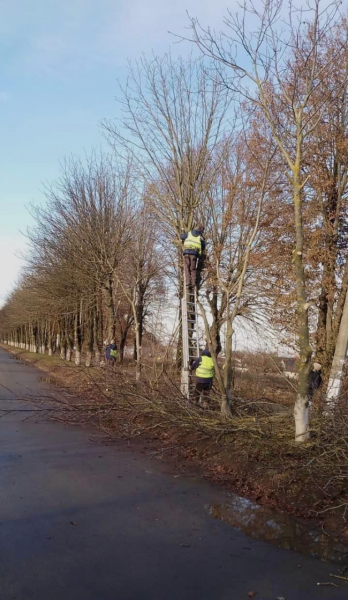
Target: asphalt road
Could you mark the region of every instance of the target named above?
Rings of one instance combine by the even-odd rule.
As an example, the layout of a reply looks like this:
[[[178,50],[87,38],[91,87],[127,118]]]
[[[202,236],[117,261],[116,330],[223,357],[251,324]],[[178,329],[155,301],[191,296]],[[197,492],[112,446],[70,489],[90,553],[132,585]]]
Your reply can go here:
[[[175,474],[162,463],[143,454],[138,446],[129,448],[125,442],[109,445],[91,442],[91,431],[52,422],[24,421],[25,413],[13,413],[0,419],[0,600],[244,600],[253,592],[256,600],[308,600],[348,598],[348,584],[339,583],[340,587],[318,587],[317,582],[332,582],[329,573],[337,573],[337,567],[250,539],[226,523],[214,520],[207,509],[211,504],[225,501],[226,494],[201,481]],[[39,381],[40,374],[32,367],[12,359],[0,348],[0,408],[29,407],[25,396],[45,395],[47,384]]]

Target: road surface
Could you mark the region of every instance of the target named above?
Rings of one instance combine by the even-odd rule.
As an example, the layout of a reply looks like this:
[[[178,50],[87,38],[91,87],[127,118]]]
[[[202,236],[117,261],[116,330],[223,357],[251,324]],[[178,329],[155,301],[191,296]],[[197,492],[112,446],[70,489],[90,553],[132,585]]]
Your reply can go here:
[[[207,509],[210,504],[226,501],[226,494],[211,487],[207,483],[170,472],[166,466],[122,442],[108,446],[91,442],[91,431],[52,422],[24,421],[25,413],[13,413],[0,420],[0,600],[247,600],[252,591],[256,600],[308,600],[348,598],[348,586],[344,583],[338,588],[317,586],[317,582],[330,582],[329,573],[337,573],[337,566],[281,549],[250,539],[224,522],[214,520]],[[0,408],[29,406],[22,396],[43,394],[48,385],[39,381],[40,373],[33,367],[13,359],[0,348]]]

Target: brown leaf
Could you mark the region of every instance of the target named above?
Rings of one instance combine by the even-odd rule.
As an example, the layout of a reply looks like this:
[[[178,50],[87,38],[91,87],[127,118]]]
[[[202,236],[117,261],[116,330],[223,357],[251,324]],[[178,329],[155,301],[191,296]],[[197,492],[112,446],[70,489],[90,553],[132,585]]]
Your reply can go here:
[[[248,594],[249,597],[251,598],[255,597],[255,593],[252,591],[251,590]]]

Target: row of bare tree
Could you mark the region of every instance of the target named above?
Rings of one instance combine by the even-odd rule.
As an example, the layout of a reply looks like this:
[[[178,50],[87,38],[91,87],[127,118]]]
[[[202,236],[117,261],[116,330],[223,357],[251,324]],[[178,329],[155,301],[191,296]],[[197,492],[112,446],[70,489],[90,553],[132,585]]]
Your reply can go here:
[[[142,338],[147,317],[158,307],[181,297],[183,284],[180,233],[191,229],[198,221],[205,224],[208,245],[199,298],[206,338],[216,367],[216,381],[223,398],[222,412],[229,414],[233,395],[232,344],[236,320],[245,319],[278,332],[279,339],[298,350],[299,387],[295,408],[296,440],[307,440],[309,424],[308,385],[313,352],[326,371],[330,370],[348,291],[347,232],[348,149],[347,122],[348,25],[338,12],[338,4],[313,0],[307,11],[296,11],[292,3],[284,20],[285,1],[264,0],[262,9],[248,2],[240,14],[227,16],[221,36],[191,20],[192,40],[205,56],[174,60],[171,56],[144,58],[130,68],[127,83],[120,90],[121,121],[102,123],[112,157],[95,154],[83,161],[73,158],[66,160],[59,180],[46,190],[46,205],[33,209],[36,225],[29,233],[30,247],[24,276],[0,313],[1,338],[28,347],[51,351],[58,334],[62,358],[70,358],[73,346],[77,364],[84,346],[88,366],[94,354],[98,362],[103,339],[118,336],[122,356],[129,330],[134,330],[137,374],[140,378]],[[224,365],[217,359],[225,343]],[[181,346],[180,333],[177,337],[179,367]]]

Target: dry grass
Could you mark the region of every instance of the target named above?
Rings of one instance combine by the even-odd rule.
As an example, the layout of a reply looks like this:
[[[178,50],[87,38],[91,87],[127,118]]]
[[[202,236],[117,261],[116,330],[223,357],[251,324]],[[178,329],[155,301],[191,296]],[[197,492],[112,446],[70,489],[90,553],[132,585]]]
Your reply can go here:
[[[163,369],[157,375],[149,366],[139,384],[134,381],[134,372],[131,368],[123,370],[118,367],[115,371],[97,368],[87,369],[66,364],[54,357],[40,356],[17,350],[16,354],[52,374],[58,383],[63,382],[84,398],[80,401],[75,399],[67,406],[65,402],[59,417],[77,423],[93,423],[110,436],[121,435],[130,438],[141,434],[161,440],[163,450],[177,448],[179,453],[188,453],[210,473],[220,472],[220,479],[229,481],[236,490],[299,515],[320,515],[327,520],[333,515],[345,526],[348,503],[347,483],[348,479],[348,409],[344,401],[333,416],[324,417],[318,408],[313,408],[311,418],[311,438],[307,444],[295,444],[292,408],[279,405],[270,400],[271,394],[261,399],[249,398],[240,390],[234,401],[232,418],[224,418],[219,411],[220,396],[214,394],[211,399],[211,409],[206,411],[187,402],[180,392],[177,381]]]

